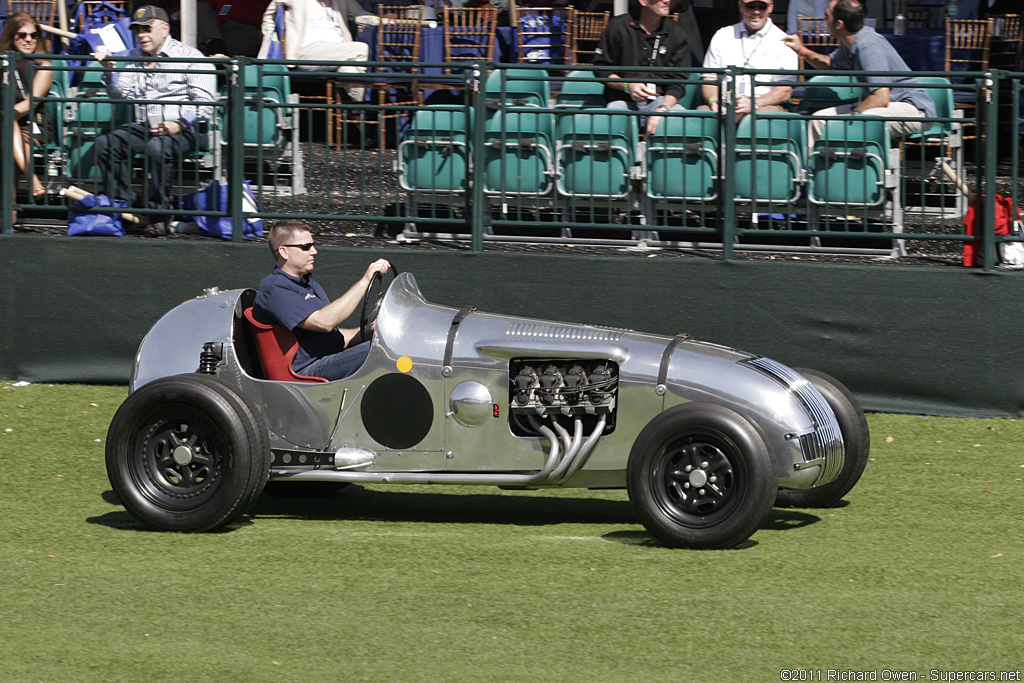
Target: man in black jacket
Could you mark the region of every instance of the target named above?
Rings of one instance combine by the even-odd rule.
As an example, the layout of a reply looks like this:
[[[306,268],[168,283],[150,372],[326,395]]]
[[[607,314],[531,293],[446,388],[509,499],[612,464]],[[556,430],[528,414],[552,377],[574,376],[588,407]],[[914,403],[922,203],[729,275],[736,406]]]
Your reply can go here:
[[[594,66],[641,67],[612,73],[603,72],[598,76],[626,79],[626,82],[609,82],[604,92],[610,108],[624,108],[653,114],[646,123],[648,134],[654,134],[662,117],[655,114],[675,109],[683,109],[677,103],[683,93],[687,75],[682,73],[653,73],[645,67],[663,67],[686,68],[692,65],[688,34],[679,24],[668,16],[673,8],[682,11],[686,7],[672,7],[672,0],[637,0],[640,8],[636,18],[629,14],[618,15],[610,21],[599,42],[594,61]],[[688,5],[690,0],[683,0],[683,4]]]

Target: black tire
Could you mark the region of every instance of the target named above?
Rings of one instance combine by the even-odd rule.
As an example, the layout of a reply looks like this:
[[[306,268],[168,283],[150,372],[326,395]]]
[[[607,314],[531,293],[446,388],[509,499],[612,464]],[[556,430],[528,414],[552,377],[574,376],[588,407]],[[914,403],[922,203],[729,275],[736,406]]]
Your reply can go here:
[[[776,507],[828,507],[836,505],[853,487],[859,480],[869,459],[870,449],[870,432],[865,415],[858,401],[848,389],[833,377],[815,370],[801,368],[795,370],[809,380],[822,394],[835,414],[844,440],[845,461],[844,466],[837,479],[827,484],[807,490],[779,489],[776,500]]]
[[[701,549],[731,548],[748,539],[771,511],[778,485],[768,447],[755,426],[742,415],[728,408],[713,404],[691,403],[670,408],[657,416],[642,430],[631,450],[627,466],[627,487],[633,508],[643,524],[656,539],[670,547]]]
[[[107,433],[106,463],[109,482],[128,512],[152,529],[195,532],[214,530],[230,523],[246,512],[255,502],[268,478],[271,460],[269,433],[261,416],[254,412],[234,390],[210,375],[186,374],[155,380],[130,395],[116,412]]]

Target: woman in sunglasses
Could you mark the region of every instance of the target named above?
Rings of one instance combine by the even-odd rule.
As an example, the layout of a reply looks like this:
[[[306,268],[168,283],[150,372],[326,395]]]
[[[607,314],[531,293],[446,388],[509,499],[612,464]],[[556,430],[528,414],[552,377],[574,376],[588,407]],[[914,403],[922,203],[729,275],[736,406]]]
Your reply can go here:
[[[34,197],[41,197],[47,191],[31,168],[31,144],[44,144],[48,133],[43,112],[44,102],[38,99],[30,104],[30,98],[42,98],[48,94],[53,78],[52,70],[47,69],[51,64],[49,60],[28,58],[28,55],[46,53],[41,27],[32,16],[23,12],[16,12],[9,17],[0,36],[0,52],[13,51],[21,54],[16,63],[16,87],[19,98],[13,109],[19,127],[15,127],[13,146],[15,164],[18,172],[31,179],[31,191]],[[16,212],[13,221],[17,222]]]

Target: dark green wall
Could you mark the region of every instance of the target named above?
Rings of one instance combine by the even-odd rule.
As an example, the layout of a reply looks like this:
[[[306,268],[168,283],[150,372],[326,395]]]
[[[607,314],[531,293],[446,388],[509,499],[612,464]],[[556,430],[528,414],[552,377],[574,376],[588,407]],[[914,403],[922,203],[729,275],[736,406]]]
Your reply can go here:
[[[326,248],[317,257],[317,277],[332,296],[340,295],[375,257],[386,256],[401,270],[414,272],[427,300],[453,306],[474,305],[483,310],[636,329],[669,335],[679,332],[770,356],[791,365],[815,367],[842,379],[870,410],[959,415],[1024,415],[1024,373],[1021,355],[1021,327],[1024,274],[935,267],[855,266],[784,260],[751,262],[635,256],[572,256],[454,252],[391,248],[378,250]],[[17,235],[0,237],[3,268],[0,320],[0,377],[38,381],[126,383],[135,351],[147,329],[168,309],[208,287],[253,287],[273,265],[266,245],[103,238],[56,238]]]

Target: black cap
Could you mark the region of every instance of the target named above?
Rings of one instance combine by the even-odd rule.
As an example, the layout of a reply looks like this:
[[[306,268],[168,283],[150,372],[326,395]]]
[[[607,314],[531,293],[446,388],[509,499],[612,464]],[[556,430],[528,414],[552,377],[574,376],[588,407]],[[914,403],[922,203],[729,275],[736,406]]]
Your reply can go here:
[[[166,11],[161,7],[150,5],[146,5],[136,9],[132,16],[132,20],[130,26],[144,25],[145,26],[151,25],[156,20],[161,20],[165,22],[170,23],[169,17]]]

